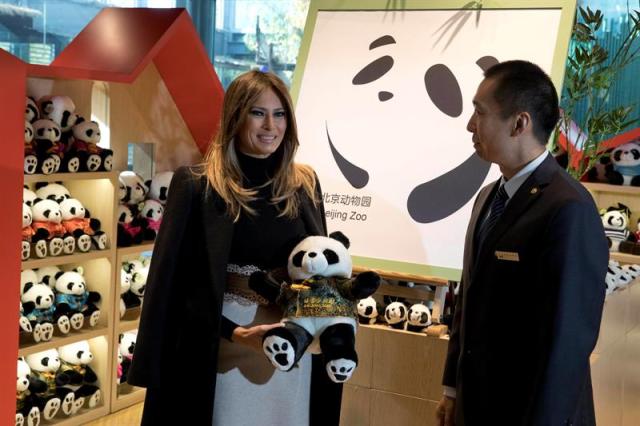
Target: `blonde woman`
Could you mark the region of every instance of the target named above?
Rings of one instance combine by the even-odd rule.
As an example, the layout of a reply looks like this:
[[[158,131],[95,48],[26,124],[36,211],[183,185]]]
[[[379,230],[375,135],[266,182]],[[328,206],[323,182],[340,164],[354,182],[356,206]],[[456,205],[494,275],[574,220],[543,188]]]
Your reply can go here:
[[[293,162],[299,144],[293,107],[286,86],[275,74],[250,71],[233,80],[225,95],[220,129],[207,154],[203,166],[177,169],[172,182],[163,221],[154,249],[133,363],[129,377],[129,383],[147,388],[142,424],[146,425],[169,424],[220,425],[303,425],[318,422],[320,418],[310,414],[310,392],[321,392],[335,403],[324,410],[335,414],[329,423],[337,423],[341,388],[324,383],[311,385],[311,358],[308,354],[292,372],[281,372],[274,369],[261,351],[262,335],[280,322],[281,312],[248,288],[248,277],[252,271],[285,266],[290,248],[304,235],[325,235],[326,227],[320,187],[312,168]]]

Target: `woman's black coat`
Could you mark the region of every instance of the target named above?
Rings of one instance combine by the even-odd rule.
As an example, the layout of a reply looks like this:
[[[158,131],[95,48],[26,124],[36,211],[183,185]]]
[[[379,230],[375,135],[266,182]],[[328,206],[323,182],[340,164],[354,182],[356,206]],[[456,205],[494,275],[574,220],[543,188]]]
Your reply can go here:
[[[226,286],[226,268],[234,227],[232,220],[226,215],[225,204],[208,183],[206,176],[202,175],[202,167],[194,168],[183,167],[176,171],[172,180],[162,226],[156,240],[148,278],[133,362],[129,374],[128,383],[147,388],[143,417],[143,425],[178,424],[211,425],[212,419],[223,294]],[[311,423],[338,424],[341,387],[328,382],[320,363],[314,359],[312,392]],[[316,208],[301,188],[300,214],[310,235],[326,235],[326,223],[322,203]],[[324,399],[323,411],[312,403]],[[327,407],[327,397],[334,399],[333,410]],[[318,184],[318,200],[323,198]],[[253,401],[247,401],[247,409],[251,407]]]

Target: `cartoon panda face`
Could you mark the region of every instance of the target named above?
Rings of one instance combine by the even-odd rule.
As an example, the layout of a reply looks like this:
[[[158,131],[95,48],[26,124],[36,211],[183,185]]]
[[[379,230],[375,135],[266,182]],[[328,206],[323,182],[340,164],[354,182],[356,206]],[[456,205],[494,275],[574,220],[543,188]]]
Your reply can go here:
[[[24,288],[24,293],[22,294],[21,301],[23,303],[33,302],[35,304],[35,308],[44,310],[48,309],[53,305],[54,301],[54,294],[52,290],[46,285],[42,284],[38,284],[30,286],[26,285]]]
[[[625,144],[619,146],[614,149],[611,154],[611,159],[614,164],[618,166],[633,166],[640,165],[640,143],[634,142]]]
[[[415,304],[410,307],[407,317],[407,322],[411,325],[415,326],[426,327],[431,324],[431,314],[429,308],[423,304]]]
[[[34,221],[46,221],[56,223],[61,223],[62,217],[59,204],[52,200],[44,200],[36,198],[32,207],[33,217]]]
[[[288,262],[288,270],[290,278],[294,280],[303,280],[317,275],[325,277],[340,277],[347,278],[351,277],[352,269],[352,262],[351,257],[344,243],[333,238],[321,236],[312,236],[304,239],[294,248],[289,257]]]
[[[80,201],[74,198],[70,198],[65,200],[60,203],[60,207],[62,215],[63,220],[69,220],[77,218],[86,218],[86,211],[84,207]]]
[[[378,316],[377,305],[375,299],[371,296],[367,297],[367,298],[359,300],[357,304],[357,311],[360,316],[367,318],[375,318]]]
[[[32,213],[31,209],[27,204],[23,202],[22,211],[22,228],[24,228],[32,224]]]
[[[36,196],[39,198],[52,200],[58,203],[62,203],[66,199],[71,198],[70,192],[66,187],[59,183],[54,183],[40,182],[36,184]]]
[[[38,353],[26,356],[26,361],[32,371],[45,372],[54,372],[58,370],[60,366],[60,358],[57,349],[49,349]]]
[[[31,370],[26,362],[23,358],[18,358],[17,365],[17,379],[16,390],[19,392],[23,392],[27,390],[29,386],[29,379]]]
[[[391,302],[385,309],[385,319],[390,325],[397,324],[406,320],[407,318],[407,311],[406,307],[403,303],[399,302]]]
[[[77,272],[73,271],[67,271],[58,277],[55,282],[55,288],[57,292],[65,294],[80,295],[84,294],[86,290],[86,284],[85,280],[83,276]]]
[[[156,200],[165,205],[168,195],[168,191],[174,173],[169,171],[156,174],[152,179],[148,195],[148,199],[149,198]]]
[[[25,144],[27,144],[32,142],[34,137],[34,131],[33,127],[30,122],[26,121],[25,122],[24,140]]]
[[[125,188],[126,193],[121,201],[127,204],[134,205],[144,201],[145,197],[148,192],[148,188],[142,178],[134,172],[129,171],[125,171],[120,173],[119,179]]]
[[[145,201],[141,213],[142,217],[153,220],[158,220],[162,218],[164,210],[164,208],[161,203],[153,199],[149,199]]]
[[[61,360],[67,363],[75,365],[87,365],[92,361],[94,357],[92,353],[88,341],[81,341],[79,342],[63,346],[59,348],[59,356]]]
[[[47,140],[55,143],[59,141],[61,136],[61,131],[59,126],[54,121],[47,119],[40,119],[33,123],[34,137],[38,140]]]
[[[135,333],[127,332],[120,335],[119,350],[119,354],[126,358],[131,358],[133,355],[136,343],[137,336]]]
[[[69,96],[57,96],[48,96],[39,99],[40,109],[43,117],[51,120],[58,124],[62,131],[69,131],[79,118],[75,112],[75,105]]]
[[[608,229],[623,230],[627,228],[629,220],[629,218],[626,213],[622,210],[610,210],[603,214],[602,217],[603,226]]]
[[[63,271],[57,266],[46,266],[38,269],[36,272],[38,278],[38,282],[47,285],[54,290],[55,287],[56,279],[62,275]]]
[[[498,61],[520,58],[529,60],[550,71],[560,23],[561,10],[476,10],[472,7],[453,10],[390,10],[386,8],[362,10],[357,1],[344,0],[338,10],[316,11],[314,27],[305,29],[305,36],[310,38],[303,66],[296,70],[299,83],[296,107],[301,144],[297,159],[313,165],[323,185],[329,228],[340,224],[355,242],[351,253],[367,257],[456,268],[463,266],[460,251],[475,195],[485,182],[499,176],[499,170],[477,157],[466,125],[473,112],[472,100],[487,68]],[[536,49],[522,53],[513,47],[514,35]],[[386,242],[389,228],[404,248]],[[539,28],[552,29],[542,33]]]
[[[101,141],[101,134],[98,122],[92,121],[83,121],[73,126],[73,134],[76,139],[86,142],[97,144]]]
[[[32,123],[39,119],[40,115],[36,103],[34,99],[30,97],[26,97],[25,119],[27,122]]]

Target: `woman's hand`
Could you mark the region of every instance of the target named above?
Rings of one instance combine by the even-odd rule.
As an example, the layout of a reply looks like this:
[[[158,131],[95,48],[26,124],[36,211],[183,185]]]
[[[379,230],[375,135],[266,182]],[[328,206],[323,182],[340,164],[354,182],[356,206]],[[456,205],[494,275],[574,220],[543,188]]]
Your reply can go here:
[[[238,343],[253,349],[262,353],[262,340],[265,333],[274,328],[283,326],[283,323],[275,323],[273,324],[269,324],[259,325],[247,328],[239,326],[234,329],[232,336],[232,340],[234,343]]]

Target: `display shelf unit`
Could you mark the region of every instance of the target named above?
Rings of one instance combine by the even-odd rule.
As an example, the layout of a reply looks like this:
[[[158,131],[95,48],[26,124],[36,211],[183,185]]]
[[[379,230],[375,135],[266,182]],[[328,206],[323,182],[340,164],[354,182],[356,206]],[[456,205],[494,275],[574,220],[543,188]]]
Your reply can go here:
[[[3,268],[4,294],[0,297],[7,324],[17,321],[16,296],[19,290],[19,268],[37,268],[49,265],[82,265],[91,275],[101,268],[100,279],[87,278],[90,289],[102,293],[101,320],[95,328],[78,331],[65,336],[55,336],[48,342],[19,345],[17,327],[0,330],[2,347],[0,369],[0,425],[15,421],[15,357],[88,339],[95,357],[95,369],[100,379],[104,399],[96,409],[84,410],[71,418],[56,418],[53,424],[70,425],[83,424],[140,400],[143,392],[135,391],[121,397],[114,405],[111,401],[116,376],[114,358],[118,333],[125,327],[137,327],[137,323],[116,324],[116,309],[119,304],[119,257],[153,248],[151,243],[125,249],[116,249],[117,221],[117,185],[119,170],[128,170],[128,144],[133,143],[152,143],[154,153],[149,170],[156,173],[199,162],[217,130],[224,92],[196,31],[186,9],[104,8],[49,66],[29,65],[0,50],[0,66],[5,80],[12,83],[0,89],[3,99],[0,110],[4,119],[0,124],[3,136],[10,141],[23,138],[25,96],[67,95],[74,101],[77,113],[87,119],[98,121],[102,131],[101,145],[114,150],[113,171],[108,172],[22,176],[22,147],[11,143],[0,158],[3,170],[8,170],[0,185],[5,185],[4,212],[17,218],[21,213],[21,184],[33,185],[37,182],[63,182],[74,197],[80,199],[94,217],[100,219],[109,239],[108,250],[20,261],[18,233],[12,221],[2,221],[4,239],[0,243],[7,266]]]

